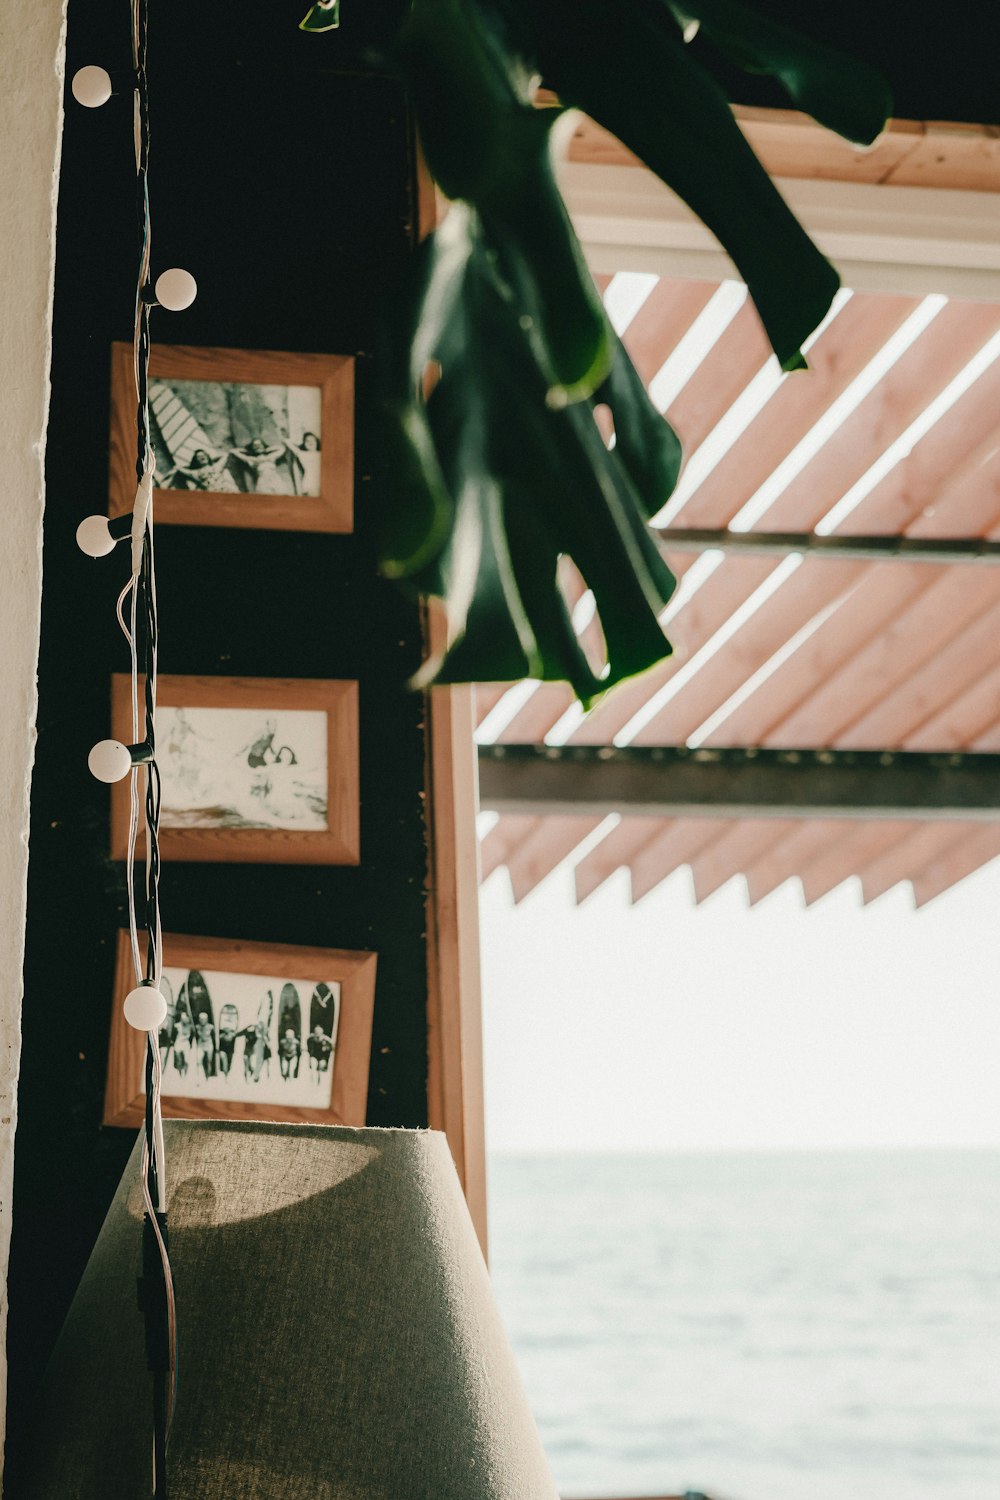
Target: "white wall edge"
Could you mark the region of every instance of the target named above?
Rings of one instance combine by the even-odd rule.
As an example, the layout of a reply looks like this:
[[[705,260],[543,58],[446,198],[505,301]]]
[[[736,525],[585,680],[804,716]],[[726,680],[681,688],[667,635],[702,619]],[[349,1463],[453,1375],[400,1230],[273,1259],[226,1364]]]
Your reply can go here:
[[[6,1345],[7,1305],[6,1283],[10,1235],[26,906],[30,783],[34,752],[42,569],[42,524],[55,248],[56,197],[61,143],[65,37],[65,0],[5,12],[0,50],[0,255],[0,434],[3,440],[5,576],[0,594],[0,944],[0,1285],[0,1336]],[[5,1429],[6,1357],[0,1358],[0,1423]]]
[[[1000,195],[956,190],[779,178],[776,185],[813,239],[838,268],[844,282],[854,290],[922,295],[935,292],[954,297],[1000,301]],[[559,184],[591,268],[598,273],[633,270],[708,280],[737,276],[734,266],[712,234],[674,193],[644,168],[563,162],[558,169]]]

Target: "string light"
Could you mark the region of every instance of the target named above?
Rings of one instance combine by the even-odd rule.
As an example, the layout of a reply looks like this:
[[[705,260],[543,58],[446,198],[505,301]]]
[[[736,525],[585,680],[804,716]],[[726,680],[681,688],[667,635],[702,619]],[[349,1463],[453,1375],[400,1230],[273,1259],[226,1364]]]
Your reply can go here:
[[[124,1016],[128,1024],[136,1030],[148,1032],[157,1031],[167,1016],[167,1002],[160,989],[150,982],[146,982],[130,991],[125,998],[123,1005]]]
[[[147,763],[151,757],[148,745],[128,746],[115,739],[106,739],[95,744],[88,755],[88,767],[97,780],[110,784],[123,780],[135,767]]]
[[[93,558],[99,558],[108,555],[116,544],[116,539],[112,534],[108,518],[100,515],[87,516],[79,525],[76,534],[77,544],[84,553]]]
[[[155,284],[155,300],[158,305],[169,311],[183,311],[193,303],[197,294],[197,284],[195,278],[187,270],[180,268],[171,268],[162,272],[157,278]]]
[[[153,458],[150,439],[148,393],[151,307],[180,311],[192,304],[198,289],[191,273],[176,267],[166,270],[150,285],[151,227],[148,186],[149,118],[147,74],[148,0],[131,0],[133,125],[139,253],[133,345],[136,398],[136,493],[132,513],[112,520],[99,516],[87,516],[77,528],[76,539],[82,553],[94,558],[110,555],[119,540],[130,539],[130,576],[118,596],[116,613],[131,653],[131,745],[109,738],[94,745],[87,758],[91,774],[104,783],[129,780],[129,826],[126,873],[131,951],[136,982],[123,1001],[125,1022],[146,1035],[146,1107],[140,1177],[145,1208],[140,1302],[145,1324],[147,1360],[153,1379],[152,1484],[153,1500],[167,1500],[167,1444],[176,1396],[177,1346],[176,1310],[168,1247],[166,1176],[161,1104],[162,1071],[157,1034],[168,1012],[162,989],[162,943],[158,901],[160,778],[156,757],[157,619],[153,532]],[[88,65],[72,78],[72,96],[86,108],[100,107],[113,95],[111,76],[102,68]],[[135,865],[141,806],[145,815],[144,873],[138,887]],[[139,774],[144,778],[144,795],[140,801]]]
[[[83,106],[89,108],[100,108],[111,98],[113,90],[111,76],[102,66],[88,65],[81,68],[74,74],[71,84],[71,89],[74,99]]]

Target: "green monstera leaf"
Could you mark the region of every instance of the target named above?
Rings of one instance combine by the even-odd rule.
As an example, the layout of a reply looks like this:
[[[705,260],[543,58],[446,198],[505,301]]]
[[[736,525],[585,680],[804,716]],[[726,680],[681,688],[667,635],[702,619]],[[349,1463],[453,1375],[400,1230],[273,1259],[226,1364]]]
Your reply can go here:
[[[385,517],[383,565],[388,574],[446,599],[454,645],[442,660],[426,664],[419,681],[508,680],[526,675],[569,682],[585,702],[670,652],[657,620],[675,585],[646,523],[671,494],[681,455],[676,438],[651,404],[627,355],[612,333],[612,367],[587,400],[552,402],[547,359],[539,359],[511,305],[517,303],[516,247],[487,234],[474,210],[457,205],[422,251],[416,293],[408,308],[411,357],[406,367],[387,359],[396,384],[385,403],[389,459],[394,476],[392,509]],[[608,658],[600,672],[586,661],[556,579],[561,556],[571,556],[593,592]],[[594,418],[597,404],[610,408],[617,441],[609,451]],[[428,365],[442,372],[426,401],[421,395]]]
[[[795,104],[856,142],[872,141],[890,111],[886,83],[866,66],[771,20],[745,0],[466,0],[411,0],[394,48],[394,62],[408,89],[430,171],[454,207],[418,256],[401,306],[392,313],[382,360],[384,437],[393,482],[383,519],[383,568],[404,585],[445,599],[454,644],[419,673],[419,681],[566,679],[585,703],[670,653],[658,621],[674,584],[647,527],[677,482],[681,452],[610,327],[556,186],[551,141],[566,106],[581,108],[619,137],[682,198],[717,236],[744,277],[780,362],[788,371],[802,366],[801,345],[829,310],[840,280],[795,219],[740,133],[723,92],[684,42],[698,26],[729,58],[778,78]],[[571,556],[593,593],[607,653],[603,665],[588,661],[558,586],[558,564]],[[531,102],[540,79],[557,93],[561,106],[539,111]],[[599,404],[611,410],[615,442],[606,445],[594,417]]]
[[[702,30],[715,46],[746,71],[770,75],[780,81],[792,103],[825,126],[860,146],[870,146],[881,132],[893,106],[887,82],[880,73],[862,60],[846,56],[786,27],[741,0],[665,0],[685,33],[692,24]]]
[[[684,41],[684,23],[697,18],[714,39],[761,69],[769,62],[783,80],[796,83],[795,99],[806,107],[820,99],[825,116],[869,138],[874,121],[884,124],[885,90],[882,84],[872,105],[871,90],[860,89],[867,107],[834,109],[835,80],[839,77],[843,96],[858,92],[858,66],[847,57],[798,39],[784,28],[769,24],[749,6],[705,0],[618,0],[612,25],[606,0],[502,0],[537,67],[564,103],[577,106],[614,133],[682,198],[721,241],[746,283],[783,369],[802,368],[801,344],[826,314],[840,283],[836,272],[808,238],[748,145],[719,86],[692,56]],[[611,46],[616,64],[607,65]]]
[[[507,48],[498,25],[489,25],[490,14],[467,0],[414,0],[399,39],[397,54],[416,109],[423,149],[432,175],[448,198],[474,204],[484,231],[504,252],[513,308],[547,382],[547,399],[557,404],[587,397],[609,371],[613,353],[610,329],[555,182],[549,133],[560,111],[538,111],[531,105],[532,84],[518,55]]]
[[[301,22],[299,28],[304,31],[315,33],[320,33],[336,29],[340,23],[340,0],[316,0]]]

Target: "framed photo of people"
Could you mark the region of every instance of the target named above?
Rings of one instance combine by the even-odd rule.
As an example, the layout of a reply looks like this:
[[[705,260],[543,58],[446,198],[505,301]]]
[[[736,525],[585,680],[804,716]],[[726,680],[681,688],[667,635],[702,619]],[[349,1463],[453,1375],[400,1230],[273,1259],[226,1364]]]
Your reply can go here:
[[[360,858],[358,683],[346,680],[159,675],[157,683],[157,762],[160,774],[159,852],[163,860],[261,863],[358,865]],[[130,777],[111,786],[111,857],[126,858],[130,813]],[[131,742],[131,678],[124,673],[112,677],[111,734],[124,743]]]
[[[158,1033],[164,1117],[263,1120],[360,1126],[365,1124],[377,959],[373,953],[164,934],[162,986],[168,1013]],[[146,1034],[131,1028],[123,1017],[122,1000],[135,983],[130,933],[119,934],[103,1122],[107,1125],[138,1127],[143,1120]]]
[[[343,533],[353,530],[354,450],[354,357],[155,345],[150,352],[149,393],[150,440],[155,463],[154,519],[157,523]],[[135,382],[132,345],[117,342],[112,347],[110,478],[109,514],[116,516],[131,510],[135,501]]]

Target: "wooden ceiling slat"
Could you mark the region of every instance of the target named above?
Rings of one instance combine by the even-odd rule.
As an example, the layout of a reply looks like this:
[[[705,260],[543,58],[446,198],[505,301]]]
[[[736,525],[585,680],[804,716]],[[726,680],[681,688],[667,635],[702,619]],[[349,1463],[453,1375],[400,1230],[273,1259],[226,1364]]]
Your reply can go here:
[[[1000,717],[1000,678],[991,673],[975,682],[963,692],[940,707],[906,736],[903,749],[928,749],[959,750],[970,748]]]
[[[697,449],[749,383],[773,355],[756,310],[748,300],[740,309],[667,410],[666,417],[681,438],[686,460]]]
[[[870,362],[918,305],[918,298],[855,294],[843,307],[808,352],[809,371],[790,374],[684,506],[675,524],[708,527],[724,527],[769,477],[783,459]]]
[[[673,826],[671,820],[651,817],[624,817],[575,867],[576,900],[579,905],[619,868],[627,864],[638,851],[667,827]]]
[[[701,904],[737,874],[744,874],[751,865],[782,841],[796,826],[796,821],[788,819],[763,820],[747,819],[733,823],[725,836],[714,840],[690,859],[696,903]]]
[[[719,283],[660,278],[624,333],[623,342],[643,382],[648,386],[670,353],[717,291]]]
[[[674,744],[687,739],[801,630],[801,646],[711,733],[705,744],[1000,750],[1000,575],[986,569],[808,559],[690,676],[632,742]],[[704,900],[736,873],[744,874],[754,902],[797,874],[810,904],[852,875],[860,875],[866,901],[906,879],[923,902],[1000,852],[1000,829],[899,819],[888,822],[626,818],[576,865],[577,898],[583,900],[621,866],[629,868],[633,902],[641,899],[683,864],[692,866],[697,900]],[[839,530],[933,536],[1000,534],[1000,364],[985,372],[872,490]],[[758,522],[765,529],[809,530],[913,421],[1000,326],[1000,307],[949,303]],[[914,301],[870,296],[852,298],[812,349],[813,377],[787,380],[693,498],[705,513],[684,510],[685,520],[716,526],[732,516],[899,324]],[[713,638],[781,565],[774,557],[728,557],[679,610],[667,629],[678,649],[675,657],[609,695],[570,735],[570,743],[607,744]],[[668,413],[692,453],[768,358],[755,313],[744,305],[688,382]],[[505,815],[483,841],[483,875],[505,863],[519,901],[600,827],[596,814],[547,818]],[[659,284],[640,309],[629,331],[645,378],[655,374],[670,348],[656,349],[657,336],[676,342],[709,300],[713,287]],[[498,738],[540,743],[573,701],[563,684],[536,688]],[[510,685],[489,685],[476,696],[480,721],[499,703]],[[594,621],[584,631],[591,648],[601,639]],[[695,564],[692,555],[677,556],[678,574]],[[585,584],[577,577],[567,593],[571,605]],[[810,636],[804,628],[830,610]]]
[[[475,713],[477,728],[487,716],[506,694],[516,684],[510,683],[481,683],[476,685],[475,696]]]
[[[839,839],[828,841],[825,848],[801,868],[799,873],[806,905],[812,905],[847,879],[857,874],[868,861],[877,857],[923,825],[911,820],[889,820],[845,824]]]
[[[984,729],[980,731],[970,743],[969,748],[973,750],[985,752],[995,750],[1000,744],[1000,715]]]
[[[997,674],[997,706],[1000,711],[1000,600],[945,643],[934,647],[929,659],[921,664],[920,671],[897,682],[850,726],[848,742],[855,749],[903,748],[921,750],[951,748],[966,741],[970,725],[962,719],[962,698],[966,690],[979,683],[984,674]],[[920,726],[948,721],[949,735],[946,743],[935,730],[928,732]]]
[[[603,817],[567,816],[555,816],[542,819],[542,826],[534,830],[510,854],[506,862],[515,904],[519,903],[549,876],[601,823]]]
[[[944,854],[964,838],[968,824],[941,822],[921,825],[882,853],[871,859],[859,870],[864,903],[869,905],[896,885],[911,879],[915,871]]]
[[[893,534],[903,530],[919,510],[931,507],[950,475],[984,443],[995,437],[1000,429],[1000,362],[984,373],[876,487],[867,499],[863,514],[866,525],[869,514],[878,514],[880,526]]]
[[[937,498],[917,516],[907,528],[907,535],[928,538],[959,535],[993,537],[1000,531],[1000,431],[992,434],[950,473]]]
[[[1000,326],[1000,306],[950,301],[882,379],[779,496],[757,524],[765,529],[811,529],[862,476],[964,367]],[[907,505],[899,523],[900,528],[930,501]],[[858,529],[852,517],[850,529]]]
[[[624,726],[699,648],[723,625],[730,616],[779,565],[774,558],[735,557],[726,559],[670,622],[667,632],[675,647],[675,654],[639,678],[630,680],[615,688],[582,722],[569,739],[571,743],[588,744],[609,743]]]
[[[631,896],[633,906],[647,896],[682,865],[686,864],[713,844],[725,838],[735,825],[735,820],[703,819],[676,819],[642,846],[629,861]]]
[[[824,852],[845,830],[841,820],[817,820],[799,821],[792,831],[776,841],[744,869],[750,905],[756,905],[788,880],[798,876],[800,869],[812,859]]]
[[[831,622],[808,642],[805,655],[815,646],[817,655],[801,663],[801,670],[820,686],[768,731],[763,743],[789,748],[804,744],[861,749],[853,734],[853,725],[865,712],[881,702],[904,678],[917,676],[949,641],[1000,601],[1000,572],[954,567],[942,571],[929,567],[917,568],[917,591],[907,596],[891,587],[900,568],[892,569],[887,580],[885,567],[873,571],[851,599],[847,632]],[[863,593],[888,603],[888,611],[881,609],[883,624],[868,631]],[[886,746],[898,745],[908,726],[900,720],[889,724]],[[831,669],[822,677],[812,675],[813,663],[832,658]],[[838,648],[844,665],[835,665]]]
[[[504,728],[496,735],[496,743],[541,743],[549,731],[575,700],[574,695],[567,683],[541,683]]]
[[[844,631],[853,638],[873,589],[877,603],[884,590],[895,590],[904,578],[904,564],[877,565],[842,563],[844,588],[854,589],[828,621],[786,663],[707,738],[706,745],[757,743],[791,745],[799,728],[778,730],[782,709],[812,702],[814,683],[822,693],[844,650]],[[744,679],[765,662],[777,647],[773,644],[782,610],[787,610],[786,641],[833,599],[830,583],[819,570],[835,565],[827,560],[813,559],[806,564],[735,638],[725,660],[738,660]],[[861,531],[890,531],[890,511],[896,508],[896,498],[879,487],[860,507]],[[909,565],[915,595],[935,585],[936,571]],[[905,500],[909,509],[906,519],[919,520],[924,496],[912,486]],[[715,682],[708,678],[700,684],[702,704],[715,696],[717,705],[726,699]],[[795,584],[813,594],[805,608],[798,605]],[[715,679],[725,675],[725,661],[718,667],[714,661],[707,669]],[[821,739],[803,738],[798,744],[828,744],[826,733]],[[901,610],[908,605],[908,584],[896,605]],[[681,734],[683,726],[678,723],[657,732]],[[736,689],[735,674],[729,673],[730,693]]]
[[[945,850],[911,878],[916,907],[922,907],[1000,855],[1000,830],[994,824],[976,829],[967,828],[964,838]]]
[[[480,842],[480,877],[483,882],[498,868],[506,863],[511,852],[533,832],[542,827],[544,820],[539,817],[517,814],[503,814]]]
[[[865,565],[837,560],[806,560],[720,651],[703,665],[638,733],[633,742],[639,745],[683,743],[755,672],[764,665],[810,618],[839,599],[846,602]],[[720,731],[710,737],[712,744],[739,743]],[[729,568],[737,559],[723,565]]]

